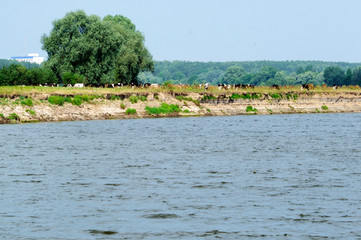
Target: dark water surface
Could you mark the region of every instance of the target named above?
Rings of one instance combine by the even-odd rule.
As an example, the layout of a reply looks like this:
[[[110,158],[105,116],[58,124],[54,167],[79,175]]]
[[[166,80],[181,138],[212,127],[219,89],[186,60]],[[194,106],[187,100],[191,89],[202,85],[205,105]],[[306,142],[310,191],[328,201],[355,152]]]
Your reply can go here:
[[[0,239],[260,239],[361,239],[361,114],[306,114],[300,115],[247,116],[155,119],[47,123],[12,125],[0,125]]]

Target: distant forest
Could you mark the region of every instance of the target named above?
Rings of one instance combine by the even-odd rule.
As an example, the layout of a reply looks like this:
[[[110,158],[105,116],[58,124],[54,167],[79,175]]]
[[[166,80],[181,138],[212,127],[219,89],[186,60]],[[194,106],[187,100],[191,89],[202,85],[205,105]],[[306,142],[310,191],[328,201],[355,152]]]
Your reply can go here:
[[[208,83],[212,85],[225,84],[250,84],[263,86],[278,85],[292,85],[309,84],[320,85],[327,84],[328,86],[357,85],[361,86],[361,63],[334,62],[314,61],[255,61],[233,62],[199,62],[177,61],[154,61],[154,72],[141,72],[138,76],[138,81],[142,83],[156,83],[161,84],[165,82],[176,84],[197,84]],[[59,81],[50,69],[46,69],[41,65],[26,63],[21,63],[11,60],[0,60],[0,85],[34,85],[46,82]]]
[[[334,62],[314,61],[255,61],[233,62],[199,62],[177,61],[156,61],[154,67],[154,72],[143,72],[138,75],[138,80],[142,82],[161,83],[169,81],[175,84],[196,84],[209,83],[212,85],[216,85],[220,83],[227,84],[280,85],[289,85],[310,84],[319,85],[326,84],[330,86],[337,85],[361,85],[361,63]]]

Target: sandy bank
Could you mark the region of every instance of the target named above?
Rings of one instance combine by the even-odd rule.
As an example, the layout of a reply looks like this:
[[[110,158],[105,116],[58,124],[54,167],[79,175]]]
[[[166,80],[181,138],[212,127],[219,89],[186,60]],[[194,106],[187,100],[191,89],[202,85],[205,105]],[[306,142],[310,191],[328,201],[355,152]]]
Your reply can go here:
[[[248,96],[244,93],[238,93],[243,98],[237,98],[237,94],[224,92],[216,95],[208,92],[197,93],[151,92],[144,92],[138,93],[124,93],[116,95],[116,100],[111,100],[113,95],[105,95],[100,98],[85,102],[78,106],[68,103],[61,106],[49,103],[47,99],[51,95],[45,94],[32,94],[24,97],[32,100],[33,106],[23,105],[19,96],[3,96],[0,100],[0,123],[13,123],[17,120],[10,120],[8,116],[16,114],[22,122],[47,121],[101,120],[102,119],[123,119],[136,118],[196,116],[223,116],[257,114],[281,114],[304,113],[334,113],[361,112],[361,93],[349,92],[316,93],[304,92],[279,93],[279,95],[259,94],[255,97],[250,92]],[[148,114],[145,109],[146,106],[153,107],[159,107],[162,103],[173,104],[178,104],[183,112],[168,114]],[[145,96],[147,100],[145,101],[138,100],[138,103],[131,103],[129,99],[131,95],[140,96]],[[136,109],[136,114],[130,115],[125,113],[128,108]]]

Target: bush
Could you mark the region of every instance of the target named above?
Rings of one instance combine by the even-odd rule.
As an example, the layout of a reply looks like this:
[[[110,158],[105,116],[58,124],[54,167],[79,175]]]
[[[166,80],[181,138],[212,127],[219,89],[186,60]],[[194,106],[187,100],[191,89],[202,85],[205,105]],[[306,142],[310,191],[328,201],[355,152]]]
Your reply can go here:
[[[328,110],[328,107],[326,105],[322,105],[324,106],[321,106],[322,110]]]
[[[128,115],[132,115],[136,114],[136,109],[129,108],[124,112]]]
[[[211,100],[215,100],[218,99],[214,96],[208,95],[204,95],[202,99],[204,101]]]
[[[5,117],[1,112],[0,114],[0,118],[5,118]]]
[[[15,113],[11,113],[7,118],[11,120],[19,120],[20,122],[20,117]]]
[[[26,113],[27,112],[32,115],[36,115],[35,111],[28,109],[26,109]]]
[[[126,107],[124,103],[121,103],[120,105],[121,109],[125,109]]]
[[[233,93],[232,96],[228,97],[231,99],[240,99],[241,97],[239,94]]]
[[[144,102],[145,101],[147,101],[147,97],[145,96],[139,96],[138,99]]]
[[[80,106],[82,104],[83,100],[83,99],[80,95],[76,95],[76,97],[75,95],[72,101],[72,104],[78,106]]]
[[[257,109],[252,107],[253,106],[247,106],[246,108],[246,112],[257,112],[258,110]]]
[[[145,109],[148,114],[167,114],[175,112],[181,112],[181,110],[178,105],[170,104],[172,105],[170,105],[166,103],[162,103],[160,107],[152,107],[146,106]]]
[[[137,103],[138,99],[138,97],[136,96],[131,96],[130,95],[129,100],[132,104]]]
[[[21,104],[24,105],[31,107],[34,106],[34,105],[31,99],[28,99],[21,101]]]
[[[49,96],[48,100],[51,104],[60,105],[58,106],[63,106],[63,105],[65,101],[65,97],[61,96],[53,95],[51,96]]]
[[[282,99],[282,96],[280,94],[274,93],[276,94],[271,94],[270,96],[275,99]]]

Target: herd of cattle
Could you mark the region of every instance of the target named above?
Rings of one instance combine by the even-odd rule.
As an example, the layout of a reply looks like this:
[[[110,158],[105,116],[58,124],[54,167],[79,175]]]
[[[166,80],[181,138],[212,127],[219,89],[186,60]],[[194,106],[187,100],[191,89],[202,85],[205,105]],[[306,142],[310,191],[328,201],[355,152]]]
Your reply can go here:
[[[83,83],[77,83],[73,85],[69,84],[66,85],[62,84],[58,84],[54,83],[50,84],[45,83],[44,85],[39,84],[39,86],[46,87],[67,87],[82,88],[86,87],[103,88],[121,88],[125,87],[136,88],[159,88],[164,85],[159,84],[147,83],[142,84],[142,83],[126,85],[120,84],[122,83],[112,84],[94,84],[86,85]],[[248,84],[237,84],[233,85],[229,84],[218,84],[218,89],[220,90],[243,89],[254,89],[256,85]],[[208,83],[204,84],[194,85],[191,86],[193,87],[197,87],[206,90],[207,90],[212,86]],[[301,90],[305,89],[309,91],[310,90],[314,89],[314,85],[312,84],[302,84],[301,86]],[[191,85],[179,84],[172,84],[171,86],[175,88],[189,88],[190,86]],[[275,89],[279,91],[281,86],[277,85],[273,85],[269,87]],[[340,87],[338,86],[333,86],[333,89],[337,89]],[[326,88],[326,85],[322,86]]]

